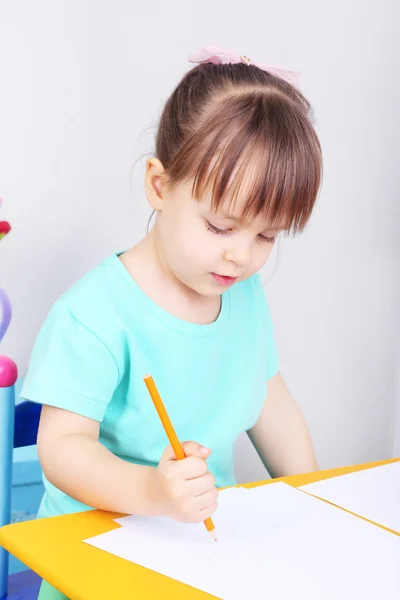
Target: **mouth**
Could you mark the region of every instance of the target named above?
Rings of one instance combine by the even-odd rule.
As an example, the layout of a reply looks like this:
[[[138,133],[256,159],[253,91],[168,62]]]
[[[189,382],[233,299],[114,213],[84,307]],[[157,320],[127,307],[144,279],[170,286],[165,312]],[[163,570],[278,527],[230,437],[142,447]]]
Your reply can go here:
[[[226,286],[230,286],[234,284],[237,281],[238,277],[233,277],[222,275],[217,274],[215,273],[211,273],[211,274],[214,279],[219,285]]]

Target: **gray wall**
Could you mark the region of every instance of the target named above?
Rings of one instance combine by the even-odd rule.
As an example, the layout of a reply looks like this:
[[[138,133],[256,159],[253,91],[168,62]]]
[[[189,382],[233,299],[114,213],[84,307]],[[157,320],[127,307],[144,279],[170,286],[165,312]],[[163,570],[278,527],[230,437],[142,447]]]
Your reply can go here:
[[[14,320],[0,351],[14,356],[23,375],[34,339],[53,301],[82,274],[113,251],[125,249],[144,235],[148,213],[142,183],[144,158],[131,170],[139,154],[152,149],[153,128],[163,102],[187,67],[186,55],[202,44],[215,42],[261,61],[267,61],[303,71],[302,87],[314,106],[325,159],[324,186],[311,224],[301,240],[282,242],[276,274],[264,273],[284,374],[309,423],[322,468],[355,463],[391,456],[394,446],[395,403],[399,395],[399,357],[396,343],[399,330],[399,147],[399,49],[394,37],[399,29],[399,8],[395,0],[320,2],[316,1],[248,2],[180,1],[141,3],[118,0],[90,2],[44,1],[26,2],[2,3],[0,19],[0,195],[5,199],[0,218],[11,220],[13,231],[0,246],[0,284],[8,290],[14,305]],[[238,479],[245,480],[266,476],[245,436],[237,444]]]

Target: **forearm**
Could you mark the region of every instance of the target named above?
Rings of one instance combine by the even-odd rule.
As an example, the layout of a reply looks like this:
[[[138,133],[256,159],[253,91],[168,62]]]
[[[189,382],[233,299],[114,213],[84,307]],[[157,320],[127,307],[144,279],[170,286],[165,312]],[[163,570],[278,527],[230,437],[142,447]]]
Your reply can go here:
[[[270,383],[267,399],[262,413],[255,427],[249,432],[249,436],[260,457],[270,474],[274,477],[305,473],[318,470],[318,467],[309,431],[303,415],[287,389],[281,377],[276,375],[276,380]]]
[[[293,416],[285,424],[285,428],[280,427],[277,422],[275,431],[269,430],[269,434],[264,435],[261,437],[250,430],[249,436],[261,459],[271,476],[276,477],[305,473],[318,470],[318,467],[314,451],[308,430],[304,420],[301,415]]]
[[[158,509],[152,493],[152,488],[155,468],[132,464],[117,457],[96,440],[81,434],[68,434],[60,437],[44,450],[40,456],[44,473],[47,479],[59,489],[75,499],[92,507],[110,511],[141,515],[153,515],[158,513]]]

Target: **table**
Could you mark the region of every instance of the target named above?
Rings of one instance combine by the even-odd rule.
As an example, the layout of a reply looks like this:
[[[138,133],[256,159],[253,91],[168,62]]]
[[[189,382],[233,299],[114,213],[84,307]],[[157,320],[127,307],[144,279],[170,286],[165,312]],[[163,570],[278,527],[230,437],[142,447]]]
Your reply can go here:
[[[163,599],[186,600],[206,600],[214,597],[176,581],[85,544],[81,541],[120,527],[112,520],[126,515],[96,510],[91,511],[13,524],[0,528],[0,544],[72,600],[124,600],[131,595],[137,600]],[[393,462],[400,459],[389,460],[276,479],[249,484],[244,487],[251,487],[283,481],[288,484],[297,487],[336,476]]]

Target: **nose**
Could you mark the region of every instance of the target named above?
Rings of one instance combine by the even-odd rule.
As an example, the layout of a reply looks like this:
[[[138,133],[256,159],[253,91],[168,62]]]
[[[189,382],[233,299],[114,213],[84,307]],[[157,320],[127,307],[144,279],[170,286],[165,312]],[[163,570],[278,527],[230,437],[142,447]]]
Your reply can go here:
[[[244,267],[250,263],[252,254],[251,249],[251,243],[246,243],[237,244],[226,251],[224,255],[224,259],[228,262],[232,262],[239,266]]]

